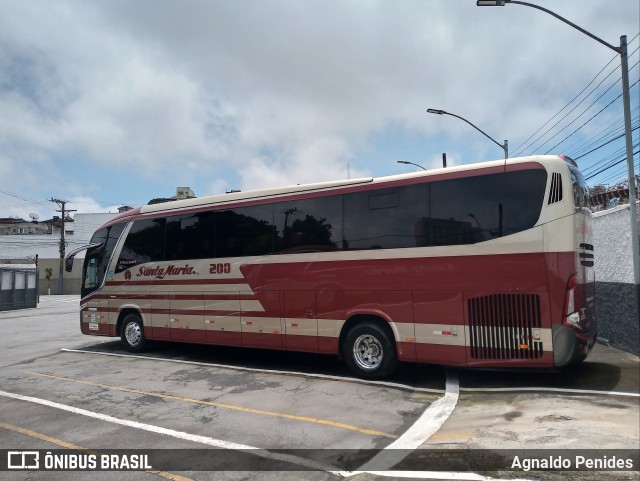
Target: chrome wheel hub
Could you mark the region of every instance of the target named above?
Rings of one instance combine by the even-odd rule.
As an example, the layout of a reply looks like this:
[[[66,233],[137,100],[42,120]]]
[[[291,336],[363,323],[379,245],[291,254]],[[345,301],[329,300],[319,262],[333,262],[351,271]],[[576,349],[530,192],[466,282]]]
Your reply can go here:
[[[132,322],[127,325],[125,329],[125,337],[128,343],[132,346],[136,346],[140,341],[142,337],[141,327],[136,323]]]
[[[375,337],[369,334],[365,334],[358,337],[354,343],[353,348],[353,356],[355,361],[359,367],[366,371],[371,371],[377,369],[383,361],[383,349],[379,340]]]

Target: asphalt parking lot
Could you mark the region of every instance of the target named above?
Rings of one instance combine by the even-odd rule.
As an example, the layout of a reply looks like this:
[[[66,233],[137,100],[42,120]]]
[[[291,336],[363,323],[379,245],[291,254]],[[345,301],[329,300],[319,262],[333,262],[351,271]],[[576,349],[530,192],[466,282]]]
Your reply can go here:
[[[533,473],[508,461],[486,462],[487,453],[502,452],[512,457],[539,450],[565,457],[578,454],[609,459],[635,457],[640,447],[638,393],[640,366],[638,357],[598,344],[585,364],[560,372],[454,370],[435,366],[403,365],[395,377],[385,382],[367,382],[353,378],[336,358],[306,354],[161,343],[140,355],[131,355],[113,338],[87,337],[78,332],[78,296],[43,296],[37,309],[0,312],[0,451],[50,450],[52,456],[81,449],[94,453],[137,452],[149,454],[152,463],[177,469],[92,472],[92,479],[331,479],[632,479],[638,479],[638,468],[612,471],[559,469]],[[87,472],[37,470],[26,468],[2,472],[3,479],[86,479]]]

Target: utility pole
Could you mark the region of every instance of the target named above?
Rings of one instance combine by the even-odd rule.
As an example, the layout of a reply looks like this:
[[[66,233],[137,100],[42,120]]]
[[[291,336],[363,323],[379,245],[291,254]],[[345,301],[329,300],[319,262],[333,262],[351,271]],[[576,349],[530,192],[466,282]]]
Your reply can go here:
[[[63,276],[64,268],[65,246],[65,217],[67,213],[77,211],[74,209],[67,209],[65,208],[67,201],[54,198],[51,198],[50,201],[58,205],[59,209],[55,211],[61,213],[61,231],[59,251],[60,253],[59,276],[59,294],[64,294],[64,283]]]

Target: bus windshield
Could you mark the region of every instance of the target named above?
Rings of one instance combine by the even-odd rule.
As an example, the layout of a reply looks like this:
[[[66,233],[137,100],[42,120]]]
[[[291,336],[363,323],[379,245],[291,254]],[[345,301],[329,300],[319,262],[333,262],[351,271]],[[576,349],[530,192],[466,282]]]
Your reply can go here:
[[[101,286],[104,280],[108,265],[118,240],[126,224],[118,224],[101,229],[94,233],[91,239],[91,244],[101,244],[96,248],[88,250],[85,259],[83,267],[81,295],[83,297],[91,293]]]

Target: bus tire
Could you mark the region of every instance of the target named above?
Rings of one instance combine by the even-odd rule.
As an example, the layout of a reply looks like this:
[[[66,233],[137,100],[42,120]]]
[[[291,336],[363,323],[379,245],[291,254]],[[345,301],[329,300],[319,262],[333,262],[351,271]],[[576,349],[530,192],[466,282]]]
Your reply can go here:
[[[121,340],[126,349],[132,352],[140,352],[145,349],[147,342],[144,333],[144,328],[141,318],[136,314],[130,313],[125,316],[122,322],[121,331]]]
[[[342,347],[342,355],[351,372],[360,377],[371,379],[379,379],[391,375],[397,366],[397,358],[395,344],[386,331],[379,323],[367,321],[358,324],[349,330],[344,339]]]

